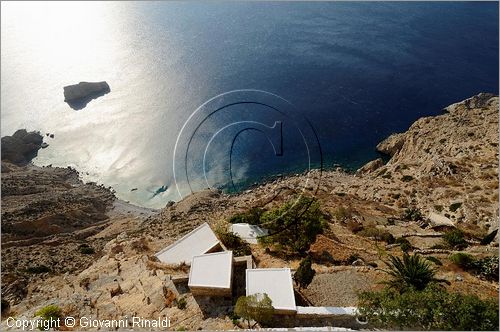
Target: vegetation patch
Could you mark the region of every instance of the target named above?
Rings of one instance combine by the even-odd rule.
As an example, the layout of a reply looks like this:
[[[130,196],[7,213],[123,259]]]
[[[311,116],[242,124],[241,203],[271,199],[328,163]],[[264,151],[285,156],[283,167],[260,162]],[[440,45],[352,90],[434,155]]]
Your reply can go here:
[[[218,227],[215,232],[217,236],[224,246],[230,250],[232,250],[235,256],[242,256],[251,255],[251,250],[249,244],[245,241],[235,234],[222,227]]]
[[[235,314],[243,319],[247,322],[249,329],[253,328],[257,323],[264,324],[269,323],[272,319],[274,313],[274,309],[272,305],[272,301],[267,294],[258,294],[246,296],[242,296],[238,299],[234,310]],[[253,320],[256,323],[251,324]]]
[[[91,255],[95,253],[95,251],[92,247],[87,244],[81,244],[78,248],[79,252],[82,254]]]
[[[260,219],[262,215],[265,211],[264,209],[254,207],[249,210],[245,212],[236,214],[231,217],[230,216],[229,222],[234,224],[235,223],[247,223],[253,225],[259,225],[260,223]]]
[[[35,274],[39,274],[51,272],[50,268],[44,265],[40,265],[36,266],[31,266],[26,269],[27,274],[28,273]]]
[[[449,210],[452,212],[454,212],[458,210],[462,205],[462,203],[461,202],[458,202],[454,203],[449,206]]]
[[[269,235],[258,238],[260,243],[265,246],[274,246],[279,249],[294,253],[304,254],[309,249],[311,244],[316,240],[317,235],[323,233],[326,224],[318,201],[314,198],[305,196],[301,196],[298,200],[293,200],[280,207],[264,213],[261,218],[261,225],[269,230]]]
[[[361,294],[358,306],[361,315],[376,327],[392,330],[481,330],[491,331],[498,330],[499,310],[498,302],[491,300],[482,300],[476,296],[453,293],[449,293],[441,287],[431,286],[421,291],[411,290],[401,293],[394,290],[387,289],[381,292],[366,292]]]
[[[423,220],[423,216],[420,210],[420,209],[412,207],[413,208],[408,208],[403,212],[402,219],[408,221],[418,221]]]
[[[459,229],[454,229],[445,233],[443,237],[443,240],[445,243],[449,248],[461,250],[467,247],[468,245],[465,239],[465,237],[463,231]]]
[[[299,266],[294,275],[294,279],[299,286],[299,290],[302,288],[307,288],[307,287],[312,281],[314,277],[316,272],[311,266],[312,266],[312,262],[311,257],[307,256],[309,257],[304,258],[300,263]]]

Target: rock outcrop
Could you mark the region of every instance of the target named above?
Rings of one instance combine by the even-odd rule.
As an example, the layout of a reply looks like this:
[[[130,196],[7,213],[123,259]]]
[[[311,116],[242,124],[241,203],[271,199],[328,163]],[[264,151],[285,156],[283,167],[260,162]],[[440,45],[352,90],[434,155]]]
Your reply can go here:
[[[360,168],[356,171],[356,174],[363,174],[370,173],[378,169],[384,165],[384,162],[382,158],[378,158],[378,159],[371,161],[366,164]]]
[[[28,133],[26,129],[19,129],[11,136],[5,136],[1,138],[1,157],[2,161],[7,161],[17,165],[25,165],[30,162],[33,158],[37,156],[38,150],[43,147],[43,136],[38,132],[33,131]]]
[[[403,145],[405,141],[406,136],[405,133],[396,133],[391,135],[376,146],[377,151],[383,153],[392,157],[393,156],[398,152],[399,152]]]
[[[64,87],[64,97],[66,102],[74,109],[81,109],[85,107],[91,100],[99,97],[105,94],[110,92],[110,88],[107,82],[103,81],[101,82],[81,82],[77,84]]]

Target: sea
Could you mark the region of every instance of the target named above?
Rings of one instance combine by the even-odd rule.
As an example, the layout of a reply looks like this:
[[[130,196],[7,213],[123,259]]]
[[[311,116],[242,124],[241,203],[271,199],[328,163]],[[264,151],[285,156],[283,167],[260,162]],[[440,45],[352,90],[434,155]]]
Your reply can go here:
[[[499,93],[499,2],[157,2],[1,2],[1,136],[10,135],[20,128],[40,131],[49,146],[39,151],[34,164],[76,168],[84,180],[111,186],[119,198],[141,206],[159,208],[190,193],[207,187],[238,191],[275,176],[305,172],[309,169],[342,167],[352,171],[379,156],[374,147],[391,133],[405,131],[417,118],[441,114],[443,107],[482,92]],[[112,92],[90,101],[84,109],[74,109],[64,102],[63,87],[81,82],[107,81]]]

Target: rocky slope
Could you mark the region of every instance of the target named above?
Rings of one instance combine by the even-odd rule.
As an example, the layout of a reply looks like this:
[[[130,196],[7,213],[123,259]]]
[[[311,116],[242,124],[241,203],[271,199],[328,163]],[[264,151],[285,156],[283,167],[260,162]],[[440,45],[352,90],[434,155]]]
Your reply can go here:
[[[457,268],[448,258],[453,250],[429,249],[442,241],[440,230],[431,228],[433,216],[438,215],[465,231],[471,245],[465,250],[474,256],[483,257],[497,252],[498,240],[488,245],[479,245],[477,241],[498,226],[498,97],[486,94],[481,94],[462,102],[449,106],[442,115],[419,119],[404,133],[392,135],[376,148],[392,157],[385,165],[382,160],[371,162],[354,174],[341,171],[317,171],[280,178],[235,195],[206,191],[194,194],[155,213],[133,209],[124,209],[105,188],[79,182],[76,172],[71,170],[6,164],[2,187],[2,228],[5,212],[7,231],[2,233],[2,297],[11,302],[10,314],[31,318],[37,309],[49,304],[58,304],[66,315],[109,318],[137,315],[152,318],[167,316],[172,320],[172,329],[235,329],[230,317],[235,298],[224,300],[192,297],[185,285],[174,285],[170,277],[187,274],[185,268],[165,265],[154,260],[154,253],[202,223],[207,222],[215,228],[226,227],[228,218],[251,207],[273,208],[302,192],[317,196],[328,223],[328,230],[317,239],[310,250],[317,274],[312,283],[302,294],[310,304],[330,306],[356,306],[356,292],[381,287],[377,283],[386,277],[375,266],[383,266],[383,258],[387,253],[400,254],[400,248],[360,234],[354,229],[374,227],[410,241],[414,251],[432,255],[442,261],[438,276],[451,282],[448,288],[485,297],[498,297],[498,282],[488,281]],[[257,267],[297,267],[300,259],[266,251],[258,245],[250,245]],[[332,325],[327,321],[303,321],[290,319],[275,322],[275,326]],[[26,271],[33,263],[46,265],[51,271],[33,274]],[[422,219],[414,221],[404,216],[409,209],[420,212]],[[187,303],[185,310],[176,305],[182,297]],[[304,182],[305,177],[320,185],[316,188]],[[85,245],[92,247],[95,253],[83,254]],[[34,224],[44,227],[28,227]]]

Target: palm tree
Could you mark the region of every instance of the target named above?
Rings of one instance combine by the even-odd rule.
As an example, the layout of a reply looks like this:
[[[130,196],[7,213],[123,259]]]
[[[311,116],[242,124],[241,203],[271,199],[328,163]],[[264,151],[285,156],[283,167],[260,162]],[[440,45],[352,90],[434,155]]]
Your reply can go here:
[[[382,270],[392,277],[389,281],[385,282],[389,287],[397,289],[402,293],[409,288],[413,288],[419,291],[425,289],[428,284],[434,282],[447,282],[444,280],[435,278],[436,270],[430,266],[430,262],[417,254],[411,255],[404,252],[403,259],[390,255],[389,256],[389,261],[384,263],[388,266],[388,270]]]

